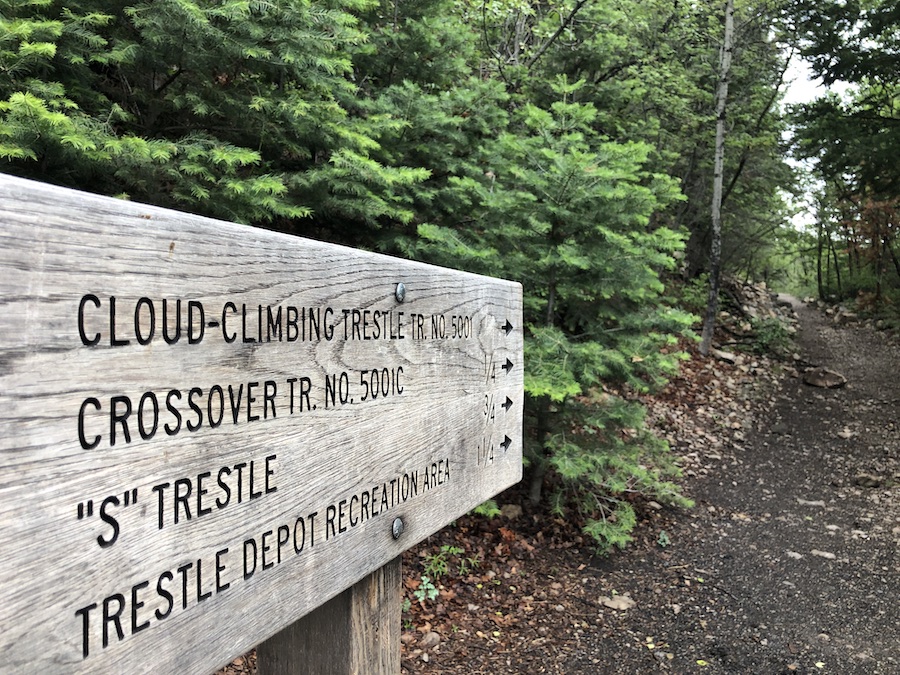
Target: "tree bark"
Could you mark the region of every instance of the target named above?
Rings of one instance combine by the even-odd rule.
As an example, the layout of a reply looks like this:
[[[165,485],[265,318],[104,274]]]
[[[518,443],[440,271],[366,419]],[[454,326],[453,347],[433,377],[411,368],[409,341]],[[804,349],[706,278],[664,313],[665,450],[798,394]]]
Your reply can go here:
[[[709,294],[702,334],[700,349],[701,354],[708,355],[710,349],[718,308],[721,267],[721,210],[723,191],[725,136],[725,115],[733,47],[734,21],[734,7],[733,0],[726,0],[725,13],[725,31],[723,45],[720,55],[720,72],[716,100],[716,134],[714,167],[713,194],[711,211],[712,231],[709,277]]]
[[[841,274],[839,264],[839,260],[834,241],[830,236],[829,239],[829,246],[834,264],[837,288],[837,294],[838,298],[843,298],[843,293]]]
[[[883,240],[883,244],[888,252],[898,276],[898,279],[900,279],[900,259],[894,249],[893,244],[893,239],[886,236]]]
[[[532,463],[529,490],[529,500],[532,505],[537,505],[541,502],[543,485],[549,465],[549,458],[546,451],[546,443],[549,436],[550,420],[550,402],[548,397],[542,397],[538,402],[538,408],[536,416],[537,455],[530,458]]]
[[[821,219],[818,224],[817,235],[817,268],[816,266],[817,280],[818,296],[820,300],[825,300],[825,290],[823,276],[822,262],[823,250],[824,226]]]

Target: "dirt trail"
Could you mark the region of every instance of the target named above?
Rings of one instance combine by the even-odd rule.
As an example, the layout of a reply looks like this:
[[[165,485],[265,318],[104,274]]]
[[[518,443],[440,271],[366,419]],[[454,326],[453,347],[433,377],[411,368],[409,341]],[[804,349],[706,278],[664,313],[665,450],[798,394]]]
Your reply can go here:
[[[761,672],[900,673],[900,406],[900,350],[869,329],[836,326],[816,311],[797,305],[801,329],[798,342],[803,361],[844,373],[849,383],[839,390],[809,387],[796,378],[788,378],[769,417],[760,421],[746,448],[735,452],[736,463],[699,490],[701,505],[714,507],[718,517],[708,523],[713,528],[697,552],[722,591],[728,619],[713,630],[717,670],[724,672]]]
[[[657,660],[655,671],[684,673],[822,673],[871,675],[900,673],[900,350],[877,333],[861,327],[838,327],[818,312],[797,304],[800,323],[798,345],[802,361],[844,373],[849,383],[842,389],[813,388],[790,376],[743,447],[734,447],[710,477],[691,486],[698,508],[673,530],[670,550],[633,561],[632,572],[651,576],[642,583],[657,611],[634,613],[620,622],[625,633],[645,640],[645,652]],[[620,648],[597,641],[568,672],[641,673],[633,638],[612,636]],[[653,637],[654,649],[646,647],[646,637]]]

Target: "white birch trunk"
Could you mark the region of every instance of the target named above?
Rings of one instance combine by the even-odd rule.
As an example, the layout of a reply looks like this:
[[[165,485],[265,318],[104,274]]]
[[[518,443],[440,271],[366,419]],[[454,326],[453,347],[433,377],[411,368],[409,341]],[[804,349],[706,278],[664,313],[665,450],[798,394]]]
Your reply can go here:
[[[711,210],[712,232],[709,275],[710,284],[707,308],[703,328],[700,350],[703,355],[707,355],[710,349],[718,308],[718,298],[720,282],[721,236],[721,210],[723,187],[725,132],[725,116],[729,79],[733,49],[734,15],[733,0],[726,0],[725,15],[725,30],[723,46],[720,55],[720,73],[716,99],[716,132],[713,194]]]

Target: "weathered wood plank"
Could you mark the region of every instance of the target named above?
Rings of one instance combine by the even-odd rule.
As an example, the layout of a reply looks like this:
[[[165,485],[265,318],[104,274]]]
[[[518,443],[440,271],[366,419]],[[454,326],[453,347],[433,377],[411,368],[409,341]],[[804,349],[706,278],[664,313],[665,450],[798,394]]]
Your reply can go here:
[[[348,675],[352,673],[370,675],[396,675],[400,672],[401,564],[398,557],[257,647],[257,665],[260,675]]]
[[[522,353],[521,288],[517,284],[0,176],[0,542],[9,573],[0,582],[0,626],[5,669],[22,672],[200,672],[213,670],[335,596],[454,518],[521,478]],[[405,519],[405,533],[395,541],[390,526],[395,516]],[[400,282],[407,292],[401,303],[395,292]]]

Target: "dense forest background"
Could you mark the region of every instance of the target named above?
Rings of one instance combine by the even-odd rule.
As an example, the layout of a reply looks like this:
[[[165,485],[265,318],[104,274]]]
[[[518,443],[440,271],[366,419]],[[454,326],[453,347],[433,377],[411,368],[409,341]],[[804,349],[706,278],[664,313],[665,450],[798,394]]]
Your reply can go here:
[[[578,512],[601,547],[624,543],[634,522],[633,494],[684,505],[671,478],[678,472],[664,443],[642,430],[643,409],[628,394],[657,387],[676,371],[703,307],[715,229],[710,227],[717,116],[726,130],[721,199],[721,260],[724,273],[838,301],[851,300],[900,327],[900,163],[900,6],[888,0],[848,0],[844,2],[736,0],[724,117],[716,115],[727,3],[671,0],[411,0],[71,2],[0,0],[0,170],[25,177],[513,279],[524,284],[526,323],[526,459],[530,498],[563,514]],[[826,83],[849,83],[849,91],[787,110],[781,104],[789,61],[802,59]],[[792,205],[803,191],[816,201],[815,217],[798,227]]]

